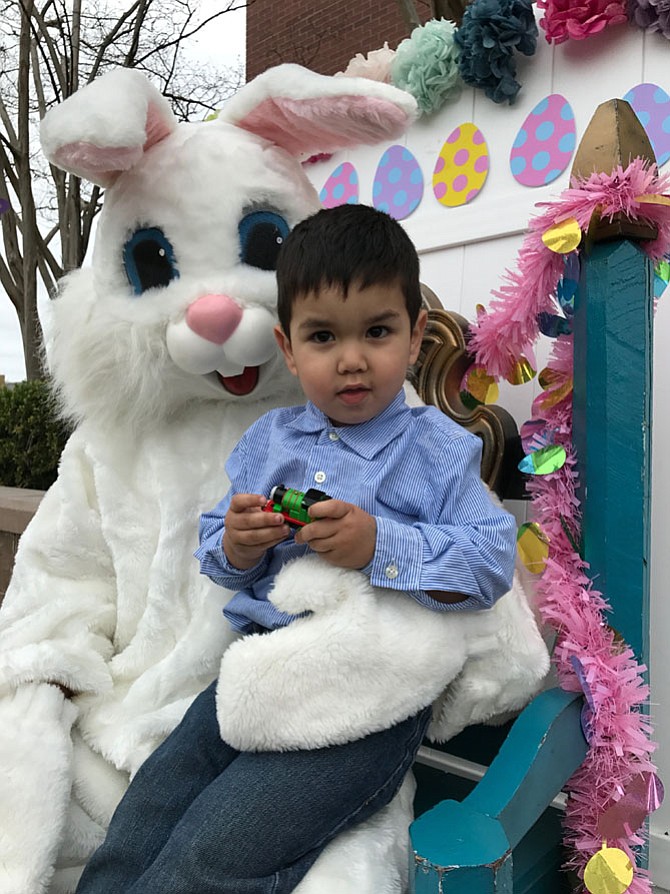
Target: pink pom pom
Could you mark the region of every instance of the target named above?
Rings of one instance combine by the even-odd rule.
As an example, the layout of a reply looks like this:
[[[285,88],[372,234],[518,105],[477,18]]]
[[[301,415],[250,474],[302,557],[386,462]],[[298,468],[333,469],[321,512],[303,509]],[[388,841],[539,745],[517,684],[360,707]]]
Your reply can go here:
[[[616,0],[612,3],[607,0],[593,0],[576,4],[568,0],[538,0],[537,7],[546,11],[539,23],[546,33],[546,38],[549,43],[561,43],[569,39],[581,40],[600,32],[608,26],[628,22],[625,0]]]

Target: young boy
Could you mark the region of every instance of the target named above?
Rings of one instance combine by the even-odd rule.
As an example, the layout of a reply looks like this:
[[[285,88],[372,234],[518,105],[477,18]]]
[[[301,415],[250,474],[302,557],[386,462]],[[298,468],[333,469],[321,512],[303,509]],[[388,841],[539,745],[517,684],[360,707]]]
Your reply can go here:
[[[290,371],[298,377],[307,398],[306,406],[270,411],[249,429],[229,458],[230,492],[212,512],[201,517],[199,558],[202,571],[221,585],[237,591],[223,613],[241,633],[270,631],[294,621],[267,600],[276,574],[289,560],[313,551],[335,566],[360,570],[374,585],[400,591],[433,611],[487,608],[512,585],[515,543],[513,519],[491,502],[479,478],[481,443],[434,408],[408,408],[402,389],[407,369],[417,358],[426,321],[420,295],[418,257],[403,229],[389,217],[365,206],[343,206],[320,212],[297,226],[285,242],[278,261],[279,315],[276,337]],[[111,822],[107,839],[91,860],[77,889],[80,894],[287,894],[296,887],[330,839],[389,804],[411,765],[430,719],[430,706],[395,726],[347,744],[309,751],[239,753],[220,738],[213,684],[196,699],[179,726],[140,769]],[[261,510],[276,483],[302,491],[315,486],[333,497],[310,507],[311,522],[294,535],[281,516]]]

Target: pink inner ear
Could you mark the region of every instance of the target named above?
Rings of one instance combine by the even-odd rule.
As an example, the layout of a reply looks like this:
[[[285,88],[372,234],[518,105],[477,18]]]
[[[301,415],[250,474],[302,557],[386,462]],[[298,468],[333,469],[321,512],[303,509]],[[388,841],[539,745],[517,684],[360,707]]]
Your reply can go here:
[[[167,122],[161,112],[160,108],[154,103],[149,103],[147,110],[147,114],[145,127],[146,133],[146,140],[143,147],[145,151],[164,139],[171,133],[174,128],[174,122]]]
[[[104,186],[110,185],[122,171],[128,170],[138,162],[143,153],[142,147],[137,146],[127,147],[100,147],[86,141],[77,141],[60,147],[54,154],[54,164],[64,169],[69,170],[94,182]]]
[[[338,96],[315,99],[295,100],[279,97],[267,98],[237,124],[241,127],[277,144],[293,154],[323,150],[331,151],[361,144],[374,143],[400,135],[410,122],[406,113],[392,103],[376,97],[356,96]]]

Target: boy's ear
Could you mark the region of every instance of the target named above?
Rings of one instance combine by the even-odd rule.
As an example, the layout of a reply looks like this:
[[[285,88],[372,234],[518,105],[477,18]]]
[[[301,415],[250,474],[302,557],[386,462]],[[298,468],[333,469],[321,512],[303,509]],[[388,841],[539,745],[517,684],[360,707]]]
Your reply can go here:
[[[297,376],[297,370],[294,359],[290,340],[282,328],[279,324],[274,327],[274,335],[278,345],[284,357],[287,366],[289,370],[293,375]]]
[[[428,314],[427,309],[422,309],[419,313],[411,334],[410,348],[409,365],[415,363],[418,358],[427,322]]]

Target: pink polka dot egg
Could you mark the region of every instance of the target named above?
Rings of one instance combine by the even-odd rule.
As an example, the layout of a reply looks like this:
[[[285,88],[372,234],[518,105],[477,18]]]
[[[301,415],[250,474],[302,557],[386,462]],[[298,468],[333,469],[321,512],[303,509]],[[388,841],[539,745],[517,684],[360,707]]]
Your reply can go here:
[[[489,153],[485,139],[481,131],[472,122],[462,124],[453,130],[440,150],[434,169],[432,182],[434,195],[441,204],[450,207],[456,207],[469,203],[479,194],[487,178],[489,169]]]
[[[515,180],[524,186],[537,187],[550,183],[562,174],[570,162],[576,145],[576,131],[573,111],[568,101],[560,94],[551,94],[539,102],[527,116],[517,134],[510,153],[510,169]]]
[[[349,162],[343,162],[330,174],[320,192],[319,197],[324,208],[332,208],[344,204],[357,204],[359,200],[359,181],[358,174],[354,166]]]

